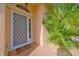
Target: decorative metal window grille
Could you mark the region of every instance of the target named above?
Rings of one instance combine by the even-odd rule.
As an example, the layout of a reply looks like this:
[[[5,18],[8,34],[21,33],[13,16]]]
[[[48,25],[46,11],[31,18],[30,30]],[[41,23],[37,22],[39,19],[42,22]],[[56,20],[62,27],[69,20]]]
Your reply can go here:
[[[11,23],[10,21],[11,25],[10,28],[11,26],[11,32],[10,30],[11,34],[10,45],[10,50],[14,50],[15,49],[23,46],[31,43],[31,19],[29,19],[29,17],[16,12],[12,12],[11,15]]]

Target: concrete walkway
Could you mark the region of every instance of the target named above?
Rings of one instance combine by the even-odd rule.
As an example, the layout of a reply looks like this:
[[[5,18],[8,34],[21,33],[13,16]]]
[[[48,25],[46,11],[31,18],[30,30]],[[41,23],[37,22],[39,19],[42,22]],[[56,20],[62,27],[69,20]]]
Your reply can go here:
[[[33,47],[37,44],[31,44],[33,45],[27,48],[21,53],[18,54],[18,56],[56,56],[57,54],[57,49],[58,47],[57,46],[52,44],[48,44],[44,46],[37,45],[39,46],[35,47]],[[30,52],[29,53],[29,51],[30,51]]]
[[[59,47],[56,45],[52,44],[48,44],[44,46],[37,45],[36,43],[33,44],[29,46],[25,47],[24,48],[22,46],[23,50],[22,48],[22,52],[21,53],[21,49],[16,52],[18,52],[18,56],[57,56],[57,51]],[[78,56],[79,54],[79,49],[77,49],[73,47],[68,50],[72,53],[73,56]]]
[[[56,56],[57,54],[57,47],[53,45],[51,46],[50,44],[46,46],[38,46],[34,51],[33,50],[29,56]]]

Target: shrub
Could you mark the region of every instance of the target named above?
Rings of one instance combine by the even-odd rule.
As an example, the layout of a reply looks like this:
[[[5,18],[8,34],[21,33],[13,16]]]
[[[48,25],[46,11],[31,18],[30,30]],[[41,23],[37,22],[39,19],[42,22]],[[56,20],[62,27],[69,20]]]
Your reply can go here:
[[[75,46],[75,45],[79,46],[79,43],[74,44],[76,43],[70,39],[72,38],[69,37],[74,36],[79,36],[79,4],[71,4],[73,3],[69,4],[68,3],[66,4],[62,3],[64,4],[46,4],[45,18],[43,22],[44,26],[47,28],[48,32],[49,36],[48,34],[48,39],[52,42],[61,46],[67,46],[65,47],[71,46]]]

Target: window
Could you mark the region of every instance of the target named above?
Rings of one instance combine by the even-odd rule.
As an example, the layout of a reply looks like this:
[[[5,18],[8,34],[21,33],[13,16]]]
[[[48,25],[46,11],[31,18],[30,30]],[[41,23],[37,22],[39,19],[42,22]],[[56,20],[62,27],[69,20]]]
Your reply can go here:
[[[31,20],[29,18],[29,38],[31,38]]]
[[[31,19],[29,19],[29,16],[25,15],[23,15],[20,13],[12,11],[11,14],[11,18],[10,25],[11,23],[10,30],[11,28],[10,35],[11,33],[10,40],[10,50],[13,50],[23,46],[31,43],[32,42],[31,37]]]

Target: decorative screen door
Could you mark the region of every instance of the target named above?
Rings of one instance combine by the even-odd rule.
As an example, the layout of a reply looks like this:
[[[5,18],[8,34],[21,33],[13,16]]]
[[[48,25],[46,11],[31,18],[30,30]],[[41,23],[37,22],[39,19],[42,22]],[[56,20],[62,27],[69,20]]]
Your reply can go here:
[[[32,42],[31,37],[31,20],[29,16],[22,14],[18,12],[13,11],[11,12],[10,25],[11,25],[10,28],[10,50],[13,50],[19,48],[23,46],[31,43]]]

